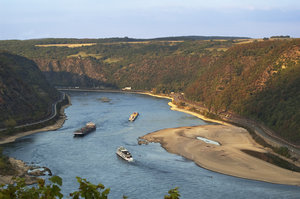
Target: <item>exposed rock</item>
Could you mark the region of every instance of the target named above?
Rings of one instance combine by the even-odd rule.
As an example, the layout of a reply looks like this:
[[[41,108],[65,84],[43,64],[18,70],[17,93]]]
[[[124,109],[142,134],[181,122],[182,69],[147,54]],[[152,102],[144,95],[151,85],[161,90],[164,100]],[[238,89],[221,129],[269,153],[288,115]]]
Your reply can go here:
[[[15,182],[14,178],[19,178],[17,177],[23,178],[25,179],[25,183],[28,184],[28,185],[37,183],[38,177],[39,176],[43,176],[47,175],[52,176],[52,173],[50,169],[46,167],[29,166],[24,162],[20,160],[16,160],[16,159],[10,157],[9,160],[14,170],[16,171],[15,175],[0,175],[0,184],[12,184]]]
[[[146,140],[141,138],[138,138],[138,144],[140,145],[144,144],[147,145],[150,143]]]

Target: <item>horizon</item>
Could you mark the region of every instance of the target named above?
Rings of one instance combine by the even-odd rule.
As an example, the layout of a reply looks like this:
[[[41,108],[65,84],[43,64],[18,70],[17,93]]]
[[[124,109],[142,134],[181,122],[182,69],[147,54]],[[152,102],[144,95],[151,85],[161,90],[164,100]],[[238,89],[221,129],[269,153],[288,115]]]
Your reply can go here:
[[[267,0],[262,2],[258,0],[246,0],[242,2],[234,0],[212,0],[208,2],[201,0],[188,0],[184,1],[178,0],[155,0],[151,1],[139,0],[129,0],[125,2],[120,0],[105,1],[93,0],[81,1],[83,0],[66,0],[62,1],[56,0],[41,2],[37,0],[29,0],[25,2],[20,0],[7,1],[0,2],[0,40],[24,40],[38,38],[117,38],[123,38],[123,37],[148,39],[154,38],[199,35],[210,35],[208,36],[221,35],[227,37],[240,37],[261,38],[274,36],[287,35],[294,38],[300,38],[300,2],[295,0],[287,0],[283,2],[276,0]]]
[[[82,40],[86,39],[89,40],[93,40],[104,39],[102,40],[109,39],[125,39],[123,38],[138,40],[154,40],[159,39],[170,38],[187,37],[185,38],[192,37],[208,37],[207,39],[202,39],[205,40],[209,40],[208,38],[211,37],[229,38],[244,39],[259,39],[284,36],[289,36],[291,40],[292,39],[299,39],[300,37],[292,37],[289,35],[273,35],[269,37],[265,37],[257,38],[242,36],[230,36],[208,35],[210,36],[204,35],[189,35],[181,36],[177,35],[179,36],[168,36],[158,37],[142,38],[126,37],[128,36],[118,37],[114,37],[92,38],[84,37],[80,38],[70,37],[55,37],[41,38],[37,38],[19,39],[0,39],[0,41],[11,41],[16,40],[20,41],[37,40],[56,39],[75,39]]]

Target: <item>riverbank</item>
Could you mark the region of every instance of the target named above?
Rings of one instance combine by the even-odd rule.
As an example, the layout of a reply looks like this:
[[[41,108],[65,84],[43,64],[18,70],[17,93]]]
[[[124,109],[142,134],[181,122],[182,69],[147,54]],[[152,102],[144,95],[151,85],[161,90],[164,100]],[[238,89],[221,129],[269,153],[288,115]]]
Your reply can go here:
[[[233,126],[217,125],[204,125],[206,126],[186,127],[166,129],[151,133],[146,135],[141,138],[151,142],[156,142],[161,144],[167,151],[184,157],[193,161],[198,165],[203,168],[228,175],[244,178],[274,183],[300,186],[300,173],[281,168],[242,152],[242,150],[248,150],[263,153],[269,152],[268,150],[256,143],[245,129]],[[197,139],[197,137],[202,137],[220,143],[220,146],[207,143],[201,140]]]
[[[28,184],[28,185],[36,183],[38,179],[39,178],[35,176],[31,176],[28,174],[28,170],[32,169],[31,168],[30,166],[26,165],[23,161],[14,159],[10,157],[9,160],[8,160],[11,166],[15,173],[12,175],[0,175],[0,184],[11,184],[15,182],[14,178],[16,177],[20,177],[24,178],[26,184]]]
[[[32,169],[32,167],[27,165],[23,161],[15,159],[11,157],[9,157],[9,162],[12,167],[11,169],[14,171],[14,175],[0,175],[0,184],[10,184],[15,182],[14,177],[21,177],[25,179],[25,183],[29,185],[32,184],[36,183],[38,179],[38,177],[28,174],[28,170]],[[68,97],[68,101],[69,103],[61,107],[60,112],[60,117],[55,123],[55,124],[39,129],[32,130],[24,132],[21,132],[11,136],[4,138],[0,141],[0,145],[8,143],[13,142],[17,139],[25,136],[40,132],[47,131],[56,130],[62,127],[66,119],[66,114],[65,116],[64,110],[71,105],[71,101],[69,96],[66,97]]]
[[[59,119],[52,125],[44,127],[40,129],[37,129],[24,132],[21,132],[14,135],[3,138],[0,141],[0,145],[8,143],[13,142],[17,139],[25,136],[40,132],[49,131],[53,131],[58,129],[61,128],[64,123],[66,119],[66,115],[65,115],[64,111],[67,107],[71,105],[70,97],[68,96],[67,95],[69,103],[68,104],[61,107],[60,111],[60,115],[61,115]]]
[[[300,173],[281,168],[258,158],[256,158],[242,151],[252,151],[266,154],[270,153],[279,158],[278,154],[273,153],[271,149],[261,146],[254,140],[246,129],[232,125],[232,124],[222,121],[208,118],[203,115],[191,111],[187,109],[181,108],[171,102],[167,103],[171,108],[171,110],[183,112],[197,117],[205,121],[215,123],[221,125],[211,125],[195,127],[186,127],[171,129],[166,129],[149,134],[142,137],[141,138],[151,142],[158,142],[169,152],[177,154],[193,161],[201,167],[217,172],[243,178],[281,184],[296,185],[300,186]],[[209,144],[197,139],[198,136],[218,142],[222,145],[220,146]],[[173,102],[173,97],[157,95],[145,92],[144,94],[156,97],[171,99]],[[292,163],[299,167],[300,166],[299,161]],[[290,162],[290,160],[284,159]]]

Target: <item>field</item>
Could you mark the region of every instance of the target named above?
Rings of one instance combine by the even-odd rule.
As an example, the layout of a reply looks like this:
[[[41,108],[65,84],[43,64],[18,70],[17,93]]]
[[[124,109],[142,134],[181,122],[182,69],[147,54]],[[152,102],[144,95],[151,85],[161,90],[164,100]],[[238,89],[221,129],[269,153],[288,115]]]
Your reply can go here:
[[[95,43],[82,43],[80,44],[51,44],[37,45],[34,46],[38,47],[64,47],[73,48],[87,46],[92,46],[97,44]]]
[[[89,57],[93,57],[97,59],[101,59],[103,56],[100,54],[87,54],[86,52],[80,51],[79,53],[67,56],[67,58],[69,58],[76,57],[74,58],[80,57],[84,58]]]

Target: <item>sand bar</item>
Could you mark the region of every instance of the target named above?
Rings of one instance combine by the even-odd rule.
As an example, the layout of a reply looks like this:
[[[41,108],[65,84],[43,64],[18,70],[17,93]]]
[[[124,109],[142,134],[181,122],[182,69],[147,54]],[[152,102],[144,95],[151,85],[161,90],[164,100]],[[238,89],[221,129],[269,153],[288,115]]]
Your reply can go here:
[[[169,152],[180,155],[195,162],[198,165],[209,170],[225,174],[243,178],[281,184],[296,185],[300,186],[300,173],[287,170],[246,154],[240,150],[244,149],[261,152],[268,152],[265,148],[259,145],[254,141],[246,130],[240,127],[220,125],[204,125],[206,126],[185,127],[166,129],[151,133],[142,137],[142,138],[152,142],[158,142]],[[196,138],[200,136],[220,143],[220,146],[206,143]]]

